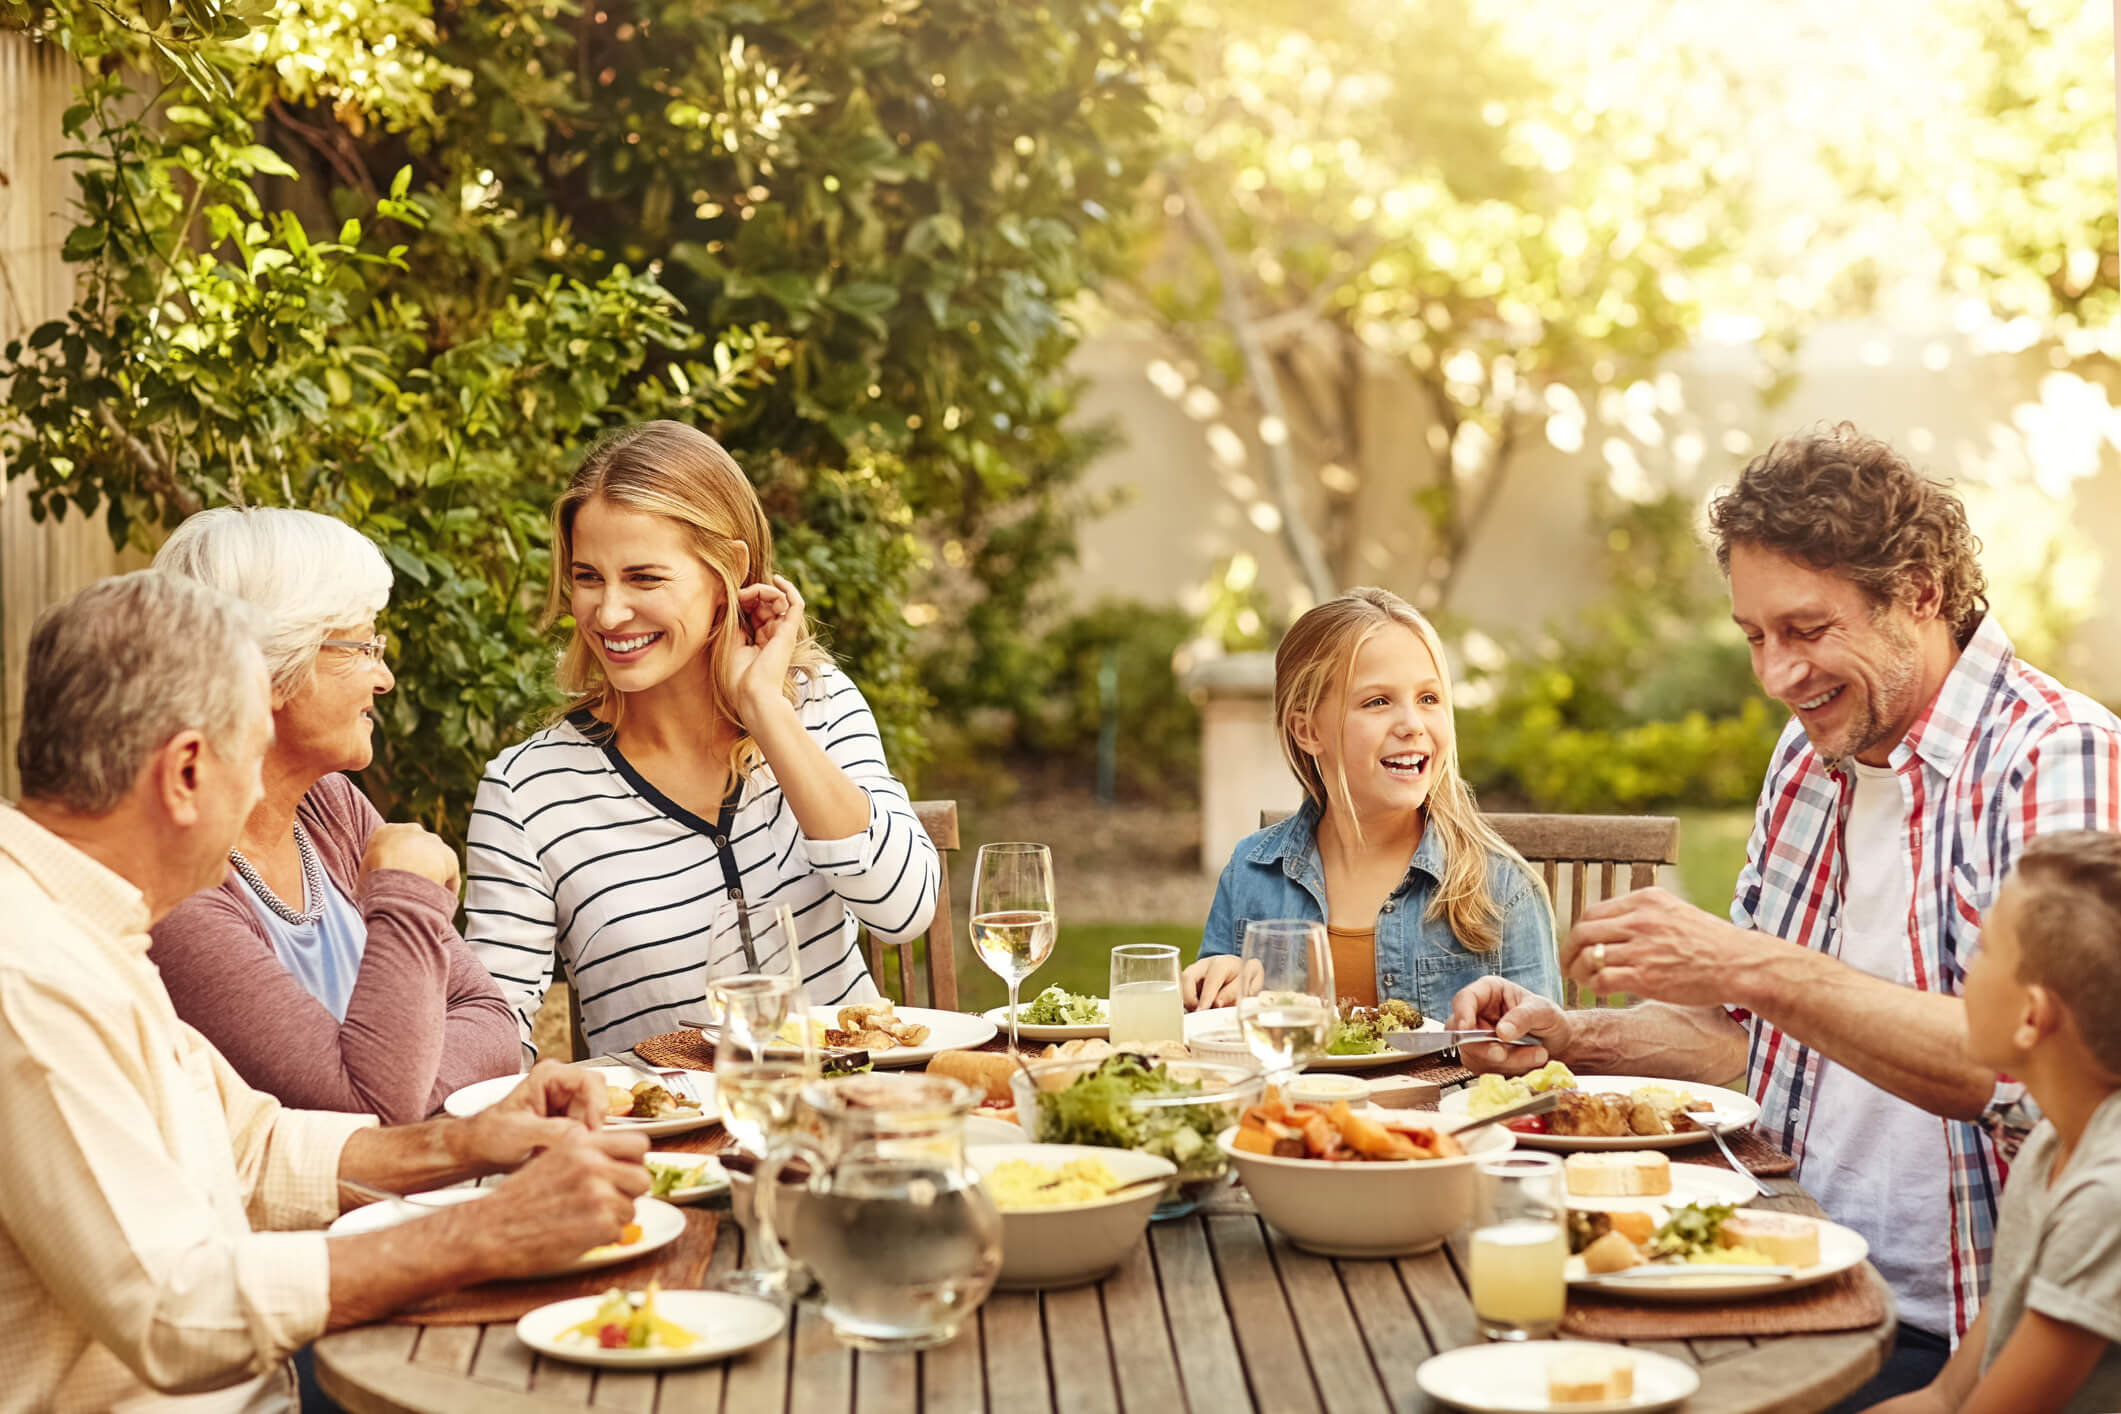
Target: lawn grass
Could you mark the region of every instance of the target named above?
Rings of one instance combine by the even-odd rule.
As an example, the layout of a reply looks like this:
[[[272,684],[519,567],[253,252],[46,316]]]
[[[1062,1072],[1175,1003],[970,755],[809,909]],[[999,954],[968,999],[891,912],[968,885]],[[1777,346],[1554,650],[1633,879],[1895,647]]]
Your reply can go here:
[[[1737,878],[1744,863],[1746,847],[1753,820],[1751,808],[1726,809],[1682,809],[1676,812],[1681,821],[1677,869],[1689,901],[1719,916],[1727,915]]]
[[[1059,985],[1072,992],[1100,996],[1107,995],[1111,949],[1131,943],[1161,943],[1179,948],[1181,966],[1191,962],[1201,940],[1199,923],[1082,923],[1071,925],[1063,922],[1053,954],[1041,968],[1023,983],[1020,995],[1025,1002],[1050,985]],[[1000,978],[983,966],[967,941],[959,941],[957,968],[960,1010],[975,1012],[1006,1004],[1008,991]]]

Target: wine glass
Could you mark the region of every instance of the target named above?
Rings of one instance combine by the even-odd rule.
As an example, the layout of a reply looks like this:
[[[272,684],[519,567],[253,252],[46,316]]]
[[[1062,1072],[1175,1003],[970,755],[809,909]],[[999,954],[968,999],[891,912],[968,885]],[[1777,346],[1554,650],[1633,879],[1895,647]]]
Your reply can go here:
[[[715,1045],[716,1094],[723,1124],[733,1139],[763,1160],[770,1159],[793,1126],[801,1086],[819,1075],[816,1049],[800,983],[788,975],[745,974],[717,980],[709,990],[720,1023]],[[748,1244],[746,1266],[718,1283],[720,1287],[777,1300],[792,1299],[798,1288],[795,1272],[785,1259],[754,1191],[752,1216],[760,1238]],[[800,1042],[792,1045],[779,1034],[791,1014],[801,1019]]]
[[[983,963],[1005,981],[1008,991],[1011,1048],[1018,1045],[1018,1001],[1021,983],[1041,966],[1053,949],[1057,931],[1052,860],[1049,848],[1041,844],[1011,842],[982,845],[976,860],[972,892],[971,931],[974,947]]]
[[[1242,946],[1244,992],[1237,1005],[1239,1025],[1250,1050],[1272,1076],[1293,1076],[1326,1048],[1336,1017],[1335,988],[1328,932],[1322,923],[1298,920],[1262,920],[1248,923]]]

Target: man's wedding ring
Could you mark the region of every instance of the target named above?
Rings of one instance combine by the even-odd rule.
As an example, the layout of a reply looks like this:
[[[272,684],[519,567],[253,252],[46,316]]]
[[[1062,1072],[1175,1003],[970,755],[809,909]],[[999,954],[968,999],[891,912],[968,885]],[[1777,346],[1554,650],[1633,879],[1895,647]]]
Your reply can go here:
[[[1593,945],[1590,951],[1590,961],[1594,972],[1603,971],[1606,965],[1606,946],[1603,942]]]

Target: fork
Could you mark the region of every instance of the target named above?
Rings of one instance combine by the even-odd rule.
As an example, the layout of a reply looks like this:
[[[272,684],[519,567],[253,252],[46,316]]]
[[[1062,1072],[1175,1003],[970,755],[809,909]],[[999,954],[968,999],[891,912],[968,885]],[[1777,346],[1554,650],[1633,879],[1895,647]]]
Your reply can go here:
[[[607,1053],[605,1058],[624,1066],[649,1081],[678,1093],[695,1108],[702,1108],[702,1103],[690,1080],[682,1070],[667,1075],[651,1068],[629,1053]]]
[[[1720,1127],[1713,1123],[1703,1126],[1733,1170],[1745,1177],[1762,1197],[1775,1197],[1775,1191],[1771,1189],[1737,1159],[1723,1137]]]
[[[394,1202],[425,1211],[433,1211],[452,1205],[425,1195],[417,1196],[398,1193],[341,1176],[334,1179],[338,1186],[362,1197],[378,1202]]]

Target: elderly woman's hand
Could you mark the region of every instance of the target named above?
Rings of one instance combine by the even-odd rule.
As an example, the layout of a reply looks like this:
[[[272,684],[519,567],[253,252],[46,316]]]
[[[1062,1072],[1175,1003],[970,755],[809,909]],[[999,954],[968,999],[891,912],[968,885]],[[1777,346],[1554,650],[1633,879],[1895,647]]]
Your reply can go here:
[[[403,870],[430,880],[454,893],[459,890],[461,875],[460,863],[454,850],[438,836],[416,823],[382,824],[369,836],[361,866],[362,875],[385,869]]]

